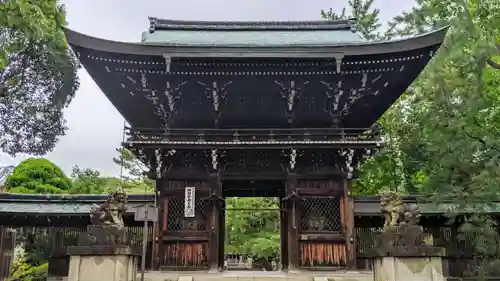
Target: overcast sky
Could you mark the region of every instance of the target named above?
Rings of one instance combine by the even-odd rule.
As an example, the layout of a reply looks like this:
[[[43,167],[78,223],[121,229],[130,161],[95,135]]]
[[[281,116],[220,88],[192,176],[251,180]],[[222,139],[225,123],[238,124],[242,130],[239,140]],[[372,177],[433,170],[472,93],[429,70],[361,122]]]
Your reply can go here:
[[[347,0],[185,0],[126,0],[63,0],[67,10],[67,18],[70,29],[96,37],[129,42],[136,42],[140,40],[141,31],[146,31],[149,26],[148,16],[182,20],[236,21],[247,20],[319,20],[321,9],[332,8],[336,11],[341,11],[346,4]],[[81,86],[69,108],[64,112],[69,128],[67,135],[61,138],[53,152],[49,153],[47,157],[69,174],[74,164],[84,168],[98,169],[104,175],[114,176],[119,174],[119,167],[112,162],[112,158],[116,156],[115,149],[120,146],[122,138],[123,119],[92,80],[85,70],[81,70],[79,74],[81,82]],[[412,7],[414,0],[377,0],[376,7],[381,10],[381,19],[386,21],[402,11]],[[15,158],[0,154],[0,166],[4,164],[17,164],[28,156],[19,156]]]

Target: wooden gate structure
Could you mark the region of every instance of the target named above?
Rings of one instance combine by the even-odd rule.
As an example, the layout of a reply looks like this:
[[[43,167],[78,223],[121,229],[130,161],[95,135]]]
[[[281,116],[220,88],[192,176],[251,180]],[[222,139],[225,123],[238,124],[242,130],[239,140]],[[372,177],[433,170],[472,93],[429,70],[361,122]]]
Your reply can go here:
[[[155,232],[155,268],[190,269],[196,268],[219,269],[223,266],[224,210],[226,196],[275,196],[280,198],[283,210],[281,224],[283,267],[287,269],[328,267],[356,268],[353,200],[349,186],[361,162],[376,152],[383,143],[376,121],[415,79],[438,49],[445,35],[445,29],[403,40],[371,43],[364,42],[355,32],[355,20],[295,22],[213,22],[179,21],[150,18],[150,27],[139,44],[116,42],[90,37],[67,29],[68,41],[84,67],[128,123],[128,138],[123,145],[150,166],[149,176],[156,180],[158,204],[161,216]],[[188,197],[186,187],[194,187]]]

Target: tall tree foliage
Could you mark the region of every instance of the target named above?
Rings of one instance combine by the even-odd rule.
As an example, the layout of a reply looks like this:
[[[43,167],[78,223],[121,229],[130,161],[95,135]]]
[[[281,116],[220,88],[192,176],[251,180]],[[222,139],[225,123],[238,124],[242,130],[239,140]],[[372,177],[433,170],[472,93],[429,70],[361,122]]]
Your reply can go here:
[[[228,210],[226,214],[227,220],[226,231],[227,235],[226,240],[226,252],[232,253],[247,254],[253,256],[254,259],[265,260],[272,257],[279,257],[280,242],[279,223],[279,203],[278,199],[272,198],[228,198],[226,202]]]
[[[115,190],[120,186],[129,194],[141,194],[153,192],[153,187],[151,182],[138,179],[122,179],[115,177],[103,177],[99,171],[87,168],[85,170],[75,165],[71,175],[73,182],[70,192],[76,194],[105,194]]]
[[[77,166],[74,166],[72,172],[71,176],[73,180],[73,185],[70,193],[81,194],[101,194],[107,192],[106,187],[106,179],[101,176],[100,172],[89,168],[83,169]]]
[[[500,101],[498,93],[499,71],[488,66],[488,61],[498,53],[497,44],[500,33],[500,3],[496,1],[440,1],[427,0],[419,1],[416,9],[395,20],[393,30],[404,34],[412,32],[423,32],[444,22],[452,24],[447,39],[435,61],[412,87],[411,95],[412,103],[406,113],[408,122],[403,124],[401,131],[405,138],[403,151],[406,151],[406,164],[415,163],[427,176],[422,190],[432,195],[432,200],[437,203],[447,201],[455,202],[457,206],[449,215],[461,218],[461,232],[474,234],[473,244],[478,261],[477,274],[490,274],[499,256],[498,239],[494,221],[485,214],[484,210],[489,207],[491,202],[499,199],[499,161],[498,118]],[[474,210],[473,214],[464,210]]]
[[[114,157],[113,160],[114,163],[122,167],[129,176],[124,177],[138,179],[144,178],[148,170],[145,164],[140,161],[131,151],[127,149],[122,147],[123,148],[117,148],[116,151],[118,154],[118,156]]]
[[[64,173],[61,169],[48,160],[43,158],[30,158],[25,160],[15,167],[11,175],[7,177],[5,185],[7,191],[14,193],[52,194],[69,193],[72,185],[71,181]]]
[[[451,24],[446,41],[431,63],[397,103],[384,116],[382,122],[391,141],[397,140],[397,150],[390,152],[386,149],[365,164],[358,186],[371,186],[371,191],[382,189],[389,182],[397,182],[406,190],[415,190],[430,195],[431,200],[437,203],[452,201],[456,203],[455,208],[449,210],[451,218],[460,218],[462,234],[472,234],[475,253],[479,258],[476,275],[491,274],[499,257],[498,238],[494,221],[483,212],[492,201],[499,199],[499,163],[500,149],[499,136],[500,74],[497,67],[500,33],[500,2],[493,0],[419,0],[413,9],[394,18],[383,38],[417,35],[445,25]],[[397,161],[399,169],[391,171]],[[396,152],[396,157],[385,157]]]
[[[63,28],[66,23],[64,8],[54,0],[41,0],[37,1],[19,0],[6,0],[0,2],[0,149],[10,154],[23,153],[29,153],[35,155],[41,155],[51,150],[57,141],[57,137],[63,135],[66,129],[62,110],[69,104],[79,85],[77,74],[77,60],[68,47]]]
[[[374,0],[348,0],[348,8],[343,8],[343,10],[339,13],[334,12],[333,9],[326,10],[322,10],[321,13],[322,18],[330,20],[343,20],[351,18],[357,18],[357,30],[362,37],[367,40],[372,40],[379,39],[381,36],[379,29],[382,25],[380,21],[379,16],[380,10],[373,8]]]
[[[148,193],[154,191],[154,181],[147,177],[148,171],[147,166],[138,159],[131,151],[127,149],[122,147],[116,149],[118,156],[113,158],[113,162],[118,165],[123,169],[121,177],[126,182],[125,189],[128,185],[131,191],[136,192]]]

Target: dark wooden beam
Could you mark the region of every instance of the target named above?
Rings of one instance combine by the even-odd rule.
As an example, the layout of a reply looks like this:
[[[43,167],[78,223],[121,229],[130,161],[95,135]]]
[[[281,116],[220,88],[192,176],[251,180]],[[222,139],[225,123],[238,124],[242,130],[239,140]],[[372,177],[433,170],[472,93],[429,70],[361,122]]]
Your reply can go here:
[[[183,149],[204,150],[218,148],[216,149],[233,150],[253,150],[258,149],[260,150],[267,149],[271,150],[276,149],[288,149],[292,145],[285,142],[281,143],[257,144],[259,143],[251,144],[253,143],[245,144],[237,142],[233,144],[223,144],[215,142],[204,144],[203,143],[197,144],[192,144],[172,143],[157,141],[159,142],[147,142],[125,143],[127,145],[136,148],[141,148],[150,149],[154,148],[167,149],[167,150],[172,149],[178,150]],[[305,142],[303,143],[294,143],[293,146],[298,149],[324,149],[347,148],[357,149],[374,148],[380,147],[381,144],[376,142],[362,143],[346,142],[338,142],[323,144],[325,143],[310,144]]]
[[[263,171],[251,173],[246,171],[236,172],[226,172],[222,171],[219,173],[221,181],[228,180],[256,180],[254,181],[263,180],[286,180],[288,175],[286,171],[277,171],[275,172]],[[318,180],[329,179],[339,177],[345,177],[345,173],[339,171],[335,172],[328,171],[328,172],[319,171],[315,172],[302,172],[298,171],[296,176],[298,180]],[[170,180],[183,180],[204,181],[209,179],[208,173],[206,172],[191,173],[187,174],[182,172],[170,172],[165,175]]]

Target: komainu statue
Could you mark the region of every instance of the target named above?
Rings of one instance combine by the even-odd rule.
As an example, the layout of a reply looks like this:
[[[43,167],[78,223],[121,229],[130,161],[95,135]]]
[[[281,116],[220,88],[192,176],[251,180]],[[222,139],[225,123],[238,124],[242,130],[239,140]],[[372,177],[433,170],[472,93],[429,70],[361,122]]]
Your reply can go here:
[[[124,228],[123,215],[126,212],[127,196],[121,187],[118,187],[116,191],[110,192],[107,199],[103,204],[99,205],[94,204],[91,208],[90,215],[91,221],[93,225],[105,225],[114,226],[118,228]]]
[[[394,192],[386,192],[381,195],[381,211],[385,219],[384,228],[385,229],[398,227],[404,225],[417,225],[421,216],[419,208],[417,204],[407,204],[403,203],[401,197]]]
[[[418,205],[414,204],[404,204],[400,196],[393,192],[388,192],[381,195],[381,210],[385,220],[383,231],[376,236],[373,252],[382,257],[392,256],[405,257],[434,256],[440,256],[444,253],[444,249],[426,244],[425,238],[429,236],[424,232],[424,228],[418,224],[421,214]]]
[[[80,245],[85,245],[89,246],[94,245],[124,245],[128,244],[128,237],[126,229],[124,225],[123,216],[126,211],[127,206],[127,196],[121,187],[118,187],[116,191],[110,192],[106,201],[100,205],[92,205],[90,212],[90,218],[92,224],[87,227],[87,232],[83,234],[80,241]]]

